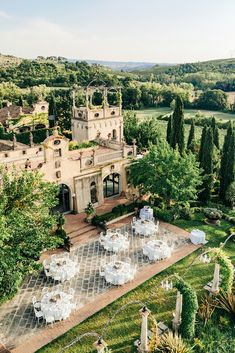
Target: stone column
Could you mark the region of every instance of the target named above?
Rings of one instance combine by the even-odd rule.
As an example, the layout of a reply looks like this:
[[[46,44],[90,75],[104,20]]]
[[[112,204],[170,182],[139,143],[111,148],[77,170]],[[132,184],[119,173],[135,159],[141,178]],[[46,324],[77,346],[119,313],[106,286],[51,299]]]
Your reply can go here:
[[[143,307],[140,311],[140,314],[142,318],[141,329],[140,345],[139,350],[140,352],[144,353],[148,352],[148,317],[150,313],[150,312],[147,307]]]
[[[83,162],[82,158],[83,154],[83,151],[81,151],[80,154],[80,169],[84,168],[83,167]]]
[[[94,344],[94,346],[96,349],[98,353],[104,353],[107,346],[106,342],[101,338],[99,338]]]
[[[15,150],[17,143],[16,136],[14,132],[13,137],[13,145],[12,146],[13,150]]]
[[[31,146],[32,148],[34,144],[33,141],[33,136],[32,132],[30,132],[29,137],[30,148]]]
[[[92,160],[94,166],[95,164],[95,155],[96,151],[94,148],[92,151]]]
[[[120,122],[119,131],[120,129],[119,134],[119,142],[121,143],[123,137],[122,134],[123,128],[123,124],[121,120]]]
[[[214,274],[212,285],[211,292],[214,293],[218,293],[219,291],[219,282],[220,270],[220,266],[217,262],[215,265]]]
[[[133,146],[133,156],[136,157],[137,153],[136,139],[134,139],[132,140]]]
[[[172,321],[173,326],[173,330],[177,333],[178,333],[178,331],[181,321],[182,304],[182,295],[178,290],[177,294],[176,305],[176,309],[174,315],[174,317]]]

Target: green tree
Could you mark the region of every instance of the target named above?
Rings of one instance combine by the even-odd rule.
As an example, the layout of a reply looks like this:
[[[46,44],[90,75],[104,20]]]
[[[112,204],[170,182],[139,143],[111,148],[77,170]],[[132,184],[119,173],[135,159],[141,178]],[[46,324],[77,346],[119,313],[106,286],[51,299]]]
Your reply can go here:
[[[136,115],[136,113],[129,111],[124,114],[124,137],[127,144],[131,145],[133,140],[133,139],[137,139],[138,133],[138,121]]]
[[[200,163],[202,163],[203,154],[204,150],[206,137],[207,131],[207,126],[204,126],[202,132],[200,142],[199,156],[198,157]]]
[[[211,121],[212,130],[213,130],[214,145],[219,149],[219,131],[216,121],[215,117],[213,117]]]
[[[227,97],[226,93],[221,90],[211,90],[211,89],[203,92],[199,97],[197,105],[199,109],[214,110],[220,110],[222,111],[227,109],[228,108],[228,104]]]
[[[220,197],[222,201],[226,202],[226,193],[228,189],[229,185],[235,181],[235,133],[234,128],[231,122],[230,121],[224,141],[221,160],[220,177]]]
[[[147,148],[151,145],[155,145],[158,143],[160,136],[160,132],[158,122],[156,118],[148,118],[143,121],[139,123],[138,128],[137,144],[141,149],[143,148]]]
[[[166,138],[167,142],[170,144],[171,144],[172,134],[172,115],[170,115],[168,119],[167,127]]]
[[[199,168],[198,164],[194,155],[191,153],[181,155],[178,150],[173,150],[165,141],[160,141],[157,146],[153,146],[150,150],[148,154],[141,159],[134,161],[130,168],[130,180],[134,186],[139,187],[140,192],[144,194],[151,194],[153,197],[158,196],[162,197],[163,201],[166,206],[170,206],[172,202],[186,202],[197,198],[197,188],[201,183]]]
[[[195,153],[195,125],[194,119],[192,119],[191,125],[188,138],[187,147],[188,150],[191,150],[192,153]]]
[[[38,268],[38,260],[41,253],[44,249],[53,248],[62,243],[60,238],[53,235],[53,230],[56,225],[57,216],[52,214],[51,210],[57,203],[58,186],[56,184],[43,181],[41,173],[30,171],[17,172],[15,169],[12,172],[1,169],[0,194],[0,295],[1,301],[14,295],[23,279],[25,275],[32,272]]]
[[[214,166],[213,159],[214,153],[214,149],[213,132],[211,127],[208,127],[206,130],[205,140],[203,145],[202,146],[201,158],[200,163],[200,167],[202,170],[203,179],[202,190],[199,195],[200,200],[204,202],[208,202],[209,201],[211,197],[211,193],[213,186],[214,174],[213,176]]]
[[[182,154],[184,150],[185,145],[184,140],[184,119],[183,104],[182,100],[178,95],[176,98],[175,107],[172,118],[172,124],[171,145],[174,149],[178,147],[180,153]]]

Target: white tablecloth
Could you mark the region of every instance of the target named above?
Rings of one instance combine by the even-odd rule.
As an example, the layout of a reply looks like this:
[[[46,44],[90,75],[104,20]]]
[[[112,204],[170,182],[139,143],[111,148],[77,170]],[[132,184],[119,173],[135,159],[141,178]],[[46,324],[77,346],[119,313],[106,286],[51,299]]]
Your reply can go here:
[[[62,292],[56,291],[51,292],[47,293],[42,297],[41,302],[41,311],[43,312],[44,316],[53,316],[55,321],[58,320],[66,319],[74,308],[74,304],[71,303],[72,296],[69,294]],[[56,301],[54,302],[52,301],[53,297]]]
[[[132,226],[136,233],[139,234],[146,236],[149,236],[155,234],[157,230],[156,227],[155,223],[152,221],[145,221],[141,219],[135,221]]]
[[[117,252],[121,251],[126,250],[129,248],[129,240],[123,235],[119,233],[110,233],[103,237],[102,238],[102,244],[105,250],[110,251]]]
[[[49,266],[49,270],[52,278],[56,279],[62,282],[66,281],[64,280],[69,280],[74,277],[76,273],[78,270],[78,266],[75,262],[70,259],[66,258],[58,258],[52,260]]]
[[[152,240],[148,242],[147,242],[144,247],[143,250],[143,254],[147,256],[148,256],[149,260],[154,261],[163,259],[167,258],[171,256],[171,249],[164,241],[158,240]]]
[[[132,266],[131,264],[120,261],[115,261],[117,262],[112,262],[107,264],[104,266],[105,280],[109,283],[116,285],[122,285],[127,282],[133,279],[135,275],[136,271]]]
[[[151,220],[153,217],[153,209],[148,206],[144,206],[140,211],[140,218],[146,220]]]
[[[196,245],[199,244],[204,244],[206,243],[205,234],[204,232],[198,229],[195,229],[191,231],[190,235],[190,239],[192,243]]]

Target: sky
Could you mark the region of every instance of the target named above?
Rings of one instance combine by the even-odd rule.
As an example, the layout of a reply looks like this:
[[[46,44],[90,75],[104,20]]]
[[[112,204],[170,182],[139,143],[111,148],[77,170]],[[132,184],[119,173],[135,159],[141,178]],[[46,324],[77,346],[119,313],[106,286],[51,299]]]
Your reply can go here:
[[[35,58],[39,55],[46,56],[54,55],[74,59],[88,59],[118,61],[140,61],[158,63],[177,63],[194,62],[213,59],[235,57],[235,0],[95,0],[0,0],[0,53],[14,55],[26,58]]]

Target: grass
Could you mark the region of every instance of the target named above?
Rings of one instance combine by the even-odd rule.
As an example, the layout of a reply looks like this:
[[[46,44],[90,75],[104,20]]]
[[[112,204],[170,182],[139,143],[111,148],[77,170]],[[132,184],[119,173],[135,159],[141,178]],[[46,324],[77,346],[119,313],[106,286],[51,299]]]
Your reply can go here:
[[[86,332],[96,332],[100,334],[110,318],[111,318],[117,309],[134,300],[139,300],[143,302],[149,302],[148,306],[154,316],[158,321],[162,320],[166,323],[170,324],[175,304],[175,291],[165,292],[160,288],[160,281],[169,274],[177,273],[185,278],[197,291],[199,298],[201,298],[204,292],[203,287],[213,276],[213,264],[206,265],[197,261],[190,267],[194,259],[198,256],[199,252],[197,251],[146,282],[132,291],[128,293],[99,312],[86,320],[63,335],[38,351],[38,353],[58,353],[61,349],[78,336]],[[108,327],[107,331],[104,337],[113,353],[133,353],[137,351],[133,346],[133,342],[139,337],[140,331],[140,317],[139,312],[140,306],[134,305],[130,305],[119,314],[116,317]],[[205,231],[209,243],[205,246],[211,246],[216,247],[227,238],[227,232],[231,225],[228,221],[222,220],[221,225],[216,227],[204,224],[202,214],[195,214],[193,221],[176,220],[176,225],[190,231],[194,228],[199,228]],[[95,338],[88,337],[81,342],[66,350],[66,353],[78,353],[96,352],[91,348]],[[226,245],[226,252],[235,264],[235,243],[232,241]],[[154,293],[154,295],[150,300],[150,293]],[[206,353],[207,350],[201,351]]]
[[[150,116],[158,117],[162,115],[167,115],[171,113],[173,109],[166,107],[162,107],[158,108],[152,108],[139,110],[135,111],[137,115],[138,118],[143,119]],[[226,113],[217,111],[200,110],[201,114],[205,115],[205,117],[209,117],[214,116],[218,119],[221,120],[235,120],[235,114]],[[199,111],[199,110],[193,109],[185,109],[184,111],[185,117],[191,117],[196,115]]]

